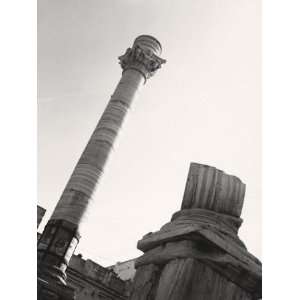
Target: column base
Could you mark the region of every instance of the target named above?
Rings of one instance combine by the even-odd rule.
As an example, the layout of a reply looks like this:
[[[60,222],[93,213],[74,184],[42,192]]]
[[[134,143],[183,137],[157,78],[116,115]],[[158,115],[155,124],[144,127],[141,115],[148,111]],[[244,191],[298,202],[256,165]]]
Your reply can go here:
[[[58,284],[66,285],[66,270],[70,259],[74,252],[79,240],[79,236],[76,225],[64,220],[50,220],[46,226],[43,233],[38,242],[37,252],[38,256],[37,260],[38,264],[38,278],[47,282],[55,282]]]
[[[44,281],[49,282],[54,282],[57,284],[66,285],[66,272],[61,268],[47,264],[43,263],[44,264],[38,264],[37,272],[38,278]],[[64,267],[65,270],[66,268],[66,266],[62,266]]]
[[[38,277],[37,282],[37,300],[75,300],[75,291],[73,288],[54,282],[50,281],[46,281]]]

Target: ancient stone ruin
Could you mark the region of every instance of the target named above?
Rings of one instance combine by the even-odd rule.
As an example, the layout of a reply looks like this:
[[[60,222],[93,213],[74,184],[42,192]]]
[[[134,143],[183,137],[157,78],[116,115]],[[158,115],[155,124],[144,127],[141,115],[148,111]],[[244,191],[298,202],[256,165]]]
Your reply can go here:
[[[159,231],[145,235],[138,243],[138,248],[145,253],[135,261],[135,266],[137,270],[134,281],[134,285],[130,300],[210,300],[261,299],[261,262],[248,252],[245,245],[238,237],[238,230],[242,223],[240,218],[245,194],[245,186],[240,179],[210,166],[191,163],[182,203],[181,210],[173,214],[170,222],[161,227]]]
[[[161,227],[159,231],[145,235],[138,243],[138,248],[145,253],[135,261],[136,273],[132,284],[117,277],[113,270],[104,268],[92,262],[73,255],[80,238],[80,227],[98,183],[101,178],[115,141],[128,110],[138,90],[166,61],[160,57],[162,49],[160,44],[153,36],[141,35],[135,41],[119,59],[123,71],[122,76],[109,102],[75,168],[49,221],[42,234],[38,236],[38,300],[79,300],[100,299],[161,300],[244,300],[261,298],[261,262],[248,252],[244,244],[238,237],[238,230],[242,222],[240,218],[244,200],[245,186],[240,179],[212,167],[195,163],[191,163],[182,204],[181,210],[173,214],[170,222]],[[41,208],[39,223],[44,212]]]

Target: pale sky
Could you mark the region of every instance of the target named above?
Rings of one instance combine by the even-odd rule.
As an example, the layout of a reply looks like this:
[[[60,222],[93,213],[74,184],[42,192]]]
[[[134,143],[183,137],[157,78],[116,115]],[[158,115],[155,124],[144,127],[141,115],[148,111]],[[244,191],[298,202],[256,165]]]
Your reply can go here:
[[[157,230],[170,220],[172,214],[180,208],[190,161],[211,165],[237,176],[246,184],[246,194],[242,217],[244,221],[239,233],[251,253],[261,259],[261,80],[260,1],[256,0],[147,0],[39,0],[38,5],[38,204],[48,209],[40,230],[48,220],[80,155],[84,148],[121,76],[121,69],[117,60],[140,34],[151,34],[161,42],[163,50],[161,57],[168,61],[141,90],[129,113],[95,196],[94,201],[82,228],[82,237],[76,252],[105,266],[136,257],[142,254],[136,247],[137,241],[148,232]]]

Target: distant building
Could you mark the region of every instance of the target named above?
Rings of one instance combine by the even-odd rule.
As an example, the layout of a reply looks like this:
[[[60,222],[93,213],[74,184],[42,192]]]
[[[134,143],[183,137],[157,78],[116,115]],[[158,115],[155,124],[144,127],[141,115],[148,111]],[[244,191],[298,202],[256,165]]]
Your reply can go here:
[[[82,254],[73,255],[67,270],[67,285],[75,290],[76,296],[76,300],[127,300],[131,289],[132,283],[135,273],[134,260],[130,260],[125,262],[119,262],[115,265],[106,268],[89,259],[83,259]],[[39,225],[46,211],[43,207],[38,206],[38,210],[37,221]],[[41,236],[38,232],[38,238]]]
[[[136,271],[134,265],[135,259],[133,259],[123,262],[118,262],[114,265],[107,268],[113,270],[119,277],[121,279],[126,281],[127,280],[133,280]]]
[[[67,270],[67,284],[75,290],[76,294],[76,300],[115,299],[117,300],[126,299],[129,295],[132,280],[123,280],[113,271],[115,270],[103,267],[89,259],[84,260],[81,255],[73,255]]]

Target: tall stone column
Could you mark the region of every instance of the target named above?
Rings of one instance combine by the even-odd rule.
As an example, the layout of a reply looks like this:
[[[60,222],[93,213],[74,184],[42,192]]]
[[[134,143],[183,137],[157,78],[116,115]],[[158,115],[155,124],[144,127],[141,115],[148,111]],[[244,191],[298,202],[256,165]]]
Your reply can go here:
[[[66,279],[65,271],[79,241],[80,235],[80,227],[83,218],[89,206],[98,183],[102,175],[116,138],[119,132],[128,110],[139,89],[161,66],[166,61],[159,57],[162,49],[160,43],[153,36],[143,35],[135,39],[132,48],[128,48],[125,54],[119,57],[120,63],[123,70],[122,76],[106,108],[76,166],[48,223],[46,226],[38,244],[38,276],[44,280],[64,284]]]

